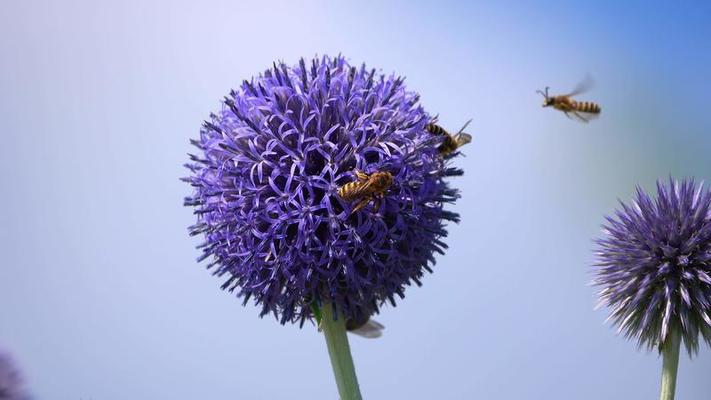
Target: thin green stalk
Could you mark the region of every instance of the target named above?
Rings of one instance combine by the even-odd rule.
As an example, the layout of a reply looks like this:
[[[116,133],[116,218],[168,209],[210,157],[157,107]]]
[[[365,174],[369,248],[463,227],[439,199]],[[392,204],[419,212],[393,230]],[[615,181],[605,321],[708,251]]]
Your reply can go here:
[[[316,320],[317,326],[320,332],[321,326],[321,321],[322,317],[320,309],[318,306],[316,301],[311,302],[311,307],[312,313],[313,313]]]
[[[680,332],[676,329],[672,329],[666,339],[662,347],[663,361],[660,400],[674,400],[678,366],[681,339]]]
[[[321,310],[321,327],[324,333],[332,366],[341,400],[362,400],[348,341],[345,323],[345,318],[341,315],[335,321],[333,310],[331,304],[324,304]]]

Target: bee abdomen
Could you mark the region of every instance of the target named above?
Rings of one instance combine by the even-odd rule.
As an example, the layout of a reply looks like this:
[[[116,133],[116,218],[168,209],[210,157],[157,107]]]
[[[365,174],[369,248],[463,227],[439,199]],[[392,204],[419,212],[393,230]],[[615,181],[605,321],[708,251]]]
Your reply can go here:
[[[337,192],[339,196],[345,200],[353,200],[355,196],[354,195],[361,182],[351,182],[347,183],[339,188]]]
[[[601,113],[601,109],[599,105],[595,103],[591,102],[578,102],[576,107],[578,111],[583,112],[595,114]]]
[[[428,123],[426,126],[426,130],[430,133],[436,135],[443,135],[447,134],[446,130],[443,129],[443,128],[436,124],[432,123]]]

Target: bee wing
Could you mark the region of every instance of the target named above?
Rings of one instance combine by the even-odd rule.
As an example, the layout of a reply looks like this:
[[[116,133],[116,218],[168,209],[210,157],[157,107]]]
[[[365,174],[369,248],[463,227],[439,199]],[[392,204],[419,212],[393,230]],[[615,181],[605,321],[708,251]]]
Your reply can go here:
[[[358,328],[350,331],[348,331],[357,335],[365,338],[372,339],[382,336],[382,332],[385,327],[381,324],[371,318],[365,324]]]
[[[364,181],[368,179],[369,175],[359,170],[355,170],[354,173],[358,180]]]
[[[356,186],[350,194],[350,197],[354,199],[358,198],[369,193],[372,184],[370,180],[367,180],[362,182]]]
[[[591,89],[594,85],[594,80],[590,75],[586,75],[586,77],[575,87],[571,93],[564,95],[570,97],[578,95],[587,91]]]
[[[468,143],[472,141],[472,137],[471,135],[464,132],[464,131],[471,122],[473,120],[471,119],[467,121],[466,122],[458,132],[452,136],[457,146],[458,147],[459,147]]]
[[[471,122],[474,119],[471,119],[467,121],[457,133],[457,134],[461,134]]]
[[[472,136],[466,133],[460,132],[452,136],[455,141],[458,147],[462,146],[472,141]]]

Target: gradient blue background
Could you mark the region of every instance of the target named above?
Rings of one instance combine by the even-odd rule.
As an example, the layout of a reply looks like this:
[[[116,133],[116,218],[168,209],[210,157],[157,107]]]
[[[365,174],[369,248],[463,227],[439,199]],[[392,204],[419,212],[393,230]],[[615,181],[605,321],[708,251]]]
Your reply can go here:
[[[670,175],[711,179],[711,78],[711,5],[685,2],[683,7],[639,2],[558,2],[476,5],[412,2],[311,3],[210,1],[7,1],[0,2],[0,260],[0,344],[15,351],[36,399],[333,399],[337,397],[323,338],[312,328],[283,327],[218,289],[221,282],[195,263],[197,241],[185,233],[194,216],[180,204],[190,188],[177,180],[201,122],[231,88],[280,59],[294,64],[300,56],[342,52],[352,61],[402,73],[430,112],[439,113],[444,126],[455,128],[471,116],[474,140],[458,163],[467,173],[456,181],[464,196],[455,206],[463,221],[450,227],[449,250],[420,288],[411,288],[398,308],[385,308],[379,318],[388,328],[378,341],[351,339],[363,394],[367,399],[656,399],[661,361],[657,354],[640,351],[603,322],[607,311],[593,311],[594,291],[590,286],[593,242],[604,214],[612,212],[618,198],[629,199],[636,183],[651,189],[656,178]],[[600,102],[602,118],[585,126],[541,106],[536,90],[550,84],[553,92],[567,92],[589,72],[598,83],[584,98]],[[705,345],[696,359],[681,358],[678,400],[711,398],[711,350]]]

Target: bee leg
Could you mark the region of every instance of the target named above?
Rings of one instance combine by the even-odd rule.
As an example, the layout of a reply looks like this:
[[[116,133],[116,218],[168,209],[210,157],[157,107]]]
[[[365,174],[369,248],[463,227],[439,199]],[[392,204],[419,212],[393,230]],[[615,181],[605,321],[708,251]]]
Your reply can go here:
[[[359,170],[355,170],[354,172],[356,176],[359,181],[364,181],[368,180],[369,176],[365,173]]]
[[[352,209],[351,214],[351,215],[365,207],[371,199],[370,197],[366,197],[358,202],[356,206]]]
[[[374,212],[378,213],[380,208],[381,202],[381,196],[375,196],[373,199],[373,208]]]

